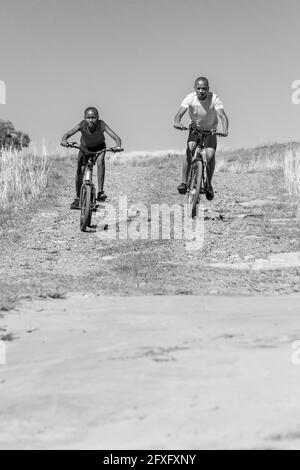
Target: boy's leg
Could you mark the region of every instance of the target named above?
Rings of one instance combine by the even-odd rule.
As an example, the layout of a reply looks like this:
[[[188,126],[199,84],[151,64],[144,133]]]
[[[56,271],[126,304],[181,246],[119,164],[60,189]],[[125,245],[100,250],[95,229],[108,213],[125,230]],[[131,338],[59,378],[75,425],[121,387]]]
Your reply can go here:
[[[193,133],[192,129],[191,128],[189,135],[187,143],[186,155],[186,159],[184,159],[182,173],[182,182],[177,188],[178,192],[181,194],[185,194],[187,189],[187,181],[190,169],[191,161],[191,157],[196,146],[198,137],[197,134]]]
[[[182,180],[182,182],[186,184],[189,173],[191,162],[191,156],[196,146],[196,142],[192,141],[191,140],[188,144],[186,151],[186,158],[183,163]]]
[[[105,153],[101,153],[97,160],[97,167],[98,185],[98,189],[97,200],[100,201],[105,201],[107,197],[104,192],[103,187],[104,187],[105,173]]]
[[[208,186],[211,186],[213,176],[215,167],[215,152],[216,152],[214,148],[207,148],[206,150],[207,170],[207,180]]]
[[[80,192],[82,184],[84,174],[84,170],[83,165],[84,165],[83,156],[84,158],[82,151],[80,150],[78,154],[77,169],[76,175],[75,177],[75,181],[76,197],[79,198],[80,196]]]
[[[99,192],[103,192],[104,183],[105,177],[105,154],[103,153],[102,155],[101,153],[97,160],[98,186],[98,190]]]
[[[207,186],[211,188],[211,184],[214,172],[215,166],[215,154],[217,146],[217,139],[216,135],[210,135],[205,138],[206,139],[205,144],[206,142],[206,149],[207,171]]]
[[[206,193],[206,197],[210,202],[214,197],[214,192],[212,186],[212,180],[214,172],[215,166],[215,154],[217,146],[217,139],[216,135],[210,135],[206,137],[206,152],[207,174],[207,182]]]
[[[207,147],[206,151],[207,175],[206,197],[210,202],[214,197],[214,191],[212,185],[212,180],[214,172],[215,166],[215,154],[216,150],[215,148]]]
[[[80,193],[83,177],[83,155],[81,151],[79,151],[78,156],[77,164],[77,168],[75,178],[75,184],[76,196],[70,207],[72,209],[80,209],[79,199],[80,195]]]

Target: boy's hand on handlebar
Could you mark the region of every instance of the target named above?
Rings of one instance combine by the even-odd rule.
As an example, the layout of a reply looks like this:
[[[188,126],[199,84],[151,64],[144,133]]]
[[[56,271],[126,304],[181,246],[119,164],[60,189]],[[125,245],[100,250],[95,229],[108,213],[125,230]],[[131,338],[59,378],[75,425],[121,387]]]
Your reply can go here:
[[[211,130],[212,135],[216,135],[222,137],[226,137],[228,136],[228,132],[221,132],[215,129]]]
[[[74,145],[78,145],[77,142],[73,142],[63,141],[62,140],[61,145],[68,148],[69,147],[73,147]]]
[[[183,125],[185,124],[179,123],[174,123],[173,127],[179,130],[184,130],[188,129]]]

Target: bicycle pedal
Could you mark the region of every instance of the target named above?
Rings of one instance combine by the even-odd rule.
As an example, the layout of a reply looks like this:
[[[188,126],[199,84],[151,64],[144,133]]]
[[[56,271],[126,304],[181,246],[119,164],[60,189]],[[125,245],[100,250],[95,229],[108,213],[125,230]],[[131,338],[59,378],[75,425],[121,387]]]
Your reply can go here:
[[[97,201],[98,203],[103,202],[105,202],[107,200],[107,196],[106,194],[102,194],[104,195],[99,195],[101,196],[97,197]]]

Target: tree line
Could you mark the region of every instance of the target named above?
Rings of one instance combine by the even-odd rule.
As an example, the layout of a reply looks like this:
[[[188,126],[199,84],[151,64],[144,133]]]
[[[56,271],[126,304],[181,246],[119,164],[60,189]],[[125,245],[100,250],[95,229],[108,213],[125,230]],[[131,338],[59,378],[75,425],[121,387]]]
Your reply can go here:
[[[14,126],[11,121],[0,120],[0,149],[3,148],[7,149],[12,148],[18,150],[24,147],[29,147],[30,139],[28,134],[21,131],[16,130]]]

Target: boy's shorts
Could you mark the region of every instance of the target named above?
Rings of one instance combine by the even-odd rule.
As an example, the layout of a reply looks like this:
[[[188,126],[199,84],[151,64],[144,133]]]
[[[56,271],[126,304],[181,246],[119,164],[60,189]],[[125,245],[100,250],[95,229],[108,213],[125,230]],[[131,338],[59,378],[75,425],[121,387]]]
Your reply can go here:
[[[78,169],[82,169],[80,168],[85,165],[87,157],[85,153],[81,150],[79,150],[78,155]],[[101,145],[94,148],[86,148],[87,151],[96,152],[101,151],[99,150],[104,150],[106,147],[105,143],[103,144],[101,144]]]
[[[204,137],[203,140],[206,146],[206,147],[215,149],[216,151],[217,145],[217,137],[218,136],[209,134],[209,135]],[[192,127],[190,129],[188,138],[187,143],[192,142],[196,142],[197,145],[198,141],[199,143],[200,137],[196,132],[195,133]]]

